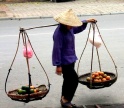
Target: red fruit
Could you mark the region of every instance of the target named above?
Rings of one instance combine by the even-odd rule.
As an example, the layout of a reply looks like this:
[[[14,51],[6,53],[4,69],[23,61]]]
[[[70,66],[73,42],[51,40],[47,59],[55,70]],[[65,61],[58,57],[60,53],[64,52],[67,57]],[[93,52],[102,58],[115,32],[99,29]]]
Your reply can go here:
[[[106,76],[106,80],[111,80],[111,77],[110,76]]]

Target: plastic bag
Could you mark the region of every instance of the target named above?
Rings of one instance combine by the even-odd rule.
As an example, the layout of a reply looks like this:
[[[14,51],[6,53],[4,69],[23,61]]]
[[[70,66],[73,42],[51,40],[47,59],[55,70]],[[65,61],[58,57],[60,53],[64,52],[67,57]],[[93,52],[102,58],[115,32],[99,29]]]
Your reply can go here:
[[[25,45],[23,49],[23,56],[27,58],[31,58],[33,56],[33,51],[29,42]],[[27,45],[27,50],[26,50],[26,45]],[[26,52],[26,51],[28,51]]]
[[[97,48],[99,48],[101,46],[102,42],[101,38],[99,34],[100,33],[95,32],[94,37],[94,45],[93,42],[93,33],[92,31],[89,35],[89,42]]]

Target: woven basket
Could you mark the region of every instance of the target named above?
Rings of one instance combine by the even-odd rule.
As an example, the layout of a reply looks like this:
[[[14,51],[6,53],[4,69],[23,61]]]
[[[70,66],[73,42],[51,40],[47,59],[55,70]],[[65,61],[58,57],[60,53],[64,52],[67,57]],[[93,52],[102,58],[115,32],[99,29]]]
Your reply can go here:
[[[97,89],[111,86],[112,84],[116,82],[117,78],[117,77],[114,73],[108,72],[103,72],[106,74],[110,76],[111,76],[111,80],[103,82],[96,82],[98,83],[94,82],[89,82],[85,79],[91,75],[91,73],[87,73],[83,75],[79,76],[79,83],[80,83],[87,86],[88,88],[93,89]]]
[[[13,90],[8,92],[8,95],[11,99],[20,100],[35,99],[36,98],[42,97],[47,94],[48,90],[45,85],[40,85],[39,87],[35,87],[39,89],[39,92],[28,94],[21,94],[23,95],[18,94],[18,90],[17,92],[18,89]]]

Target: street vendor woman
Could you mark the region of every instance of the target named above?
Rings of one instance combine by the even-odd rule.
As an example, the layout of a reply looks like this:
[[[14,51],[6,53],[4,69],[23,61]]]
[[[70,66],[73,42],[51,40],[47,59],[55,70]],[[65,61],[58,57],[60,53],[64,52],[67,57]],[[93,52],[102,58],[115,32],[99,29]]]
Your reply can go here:
[[[93,23],[97,21],[95,19],[91,19],[80,21],[78,17],[75,14],[72,9],[69,9],[55,16],[54,17],[55,21],[59,22],[59,24],[55,31],[53,35],[53,45],[52,60],[53,66],[56,66],[56,74],[61,75],[61,74],[63,75],[63,79],[62,92],[60,101],[63,108],[79,108],[79,106],[75,106],[77,105],[71,103],[71,102],[73,98],[78,85],[78,76],[74,68],[77,58],[75,50],[75,38],[74,34],[80,33],[81,32],[86,29],[87,25],[87,23]]]

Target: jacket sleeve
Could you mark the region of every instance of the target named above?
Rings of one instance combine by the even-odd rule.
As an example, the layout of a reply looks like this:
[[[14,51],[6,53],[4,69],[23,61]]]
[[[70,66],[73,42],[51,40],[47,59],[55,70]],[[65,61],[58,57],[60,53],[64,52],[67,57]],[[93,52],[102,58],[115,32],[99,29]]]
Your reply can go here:
[[[53,45],[52,58],[52,62],[53,66],[61,66],[61,54],[62,42],[61,35],[58,34],[54,34],[53,37]]]
[[[74,27],[73,29],[73,33],[76,34],[81,32],[86,29],[87,25],[87,24],[86,20],[81,21],[84,23],[82,25],[78,27]]]

